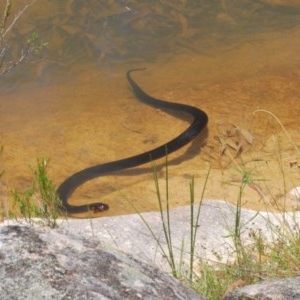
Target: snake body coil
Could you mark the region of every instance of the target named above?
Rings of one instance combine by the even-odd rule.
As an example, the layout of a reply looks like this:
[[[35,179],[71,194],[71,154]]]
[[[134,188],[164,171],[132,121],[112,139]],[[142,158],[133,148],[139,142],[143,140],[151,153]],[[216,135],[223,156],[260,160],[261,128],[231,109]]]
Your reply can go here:
[[[164,110],[166,109],[174,111],[187,113],[193,116],[193,120],[188,128],[178,136],[165,144],[146,152],[127,158],[90,167],[76,173],[67,178],[57,189],[57,193],[62,202],[62,209],[71,214],[91,211],[98,212],[107,210],[110,207],[104,203],[94,203],[77,206],[69,204],[68,199],[77,187],[90,180],[113,172],[138,166],[165,156],[166,152],[169,154],[177,150],[190,142],[206,127],[208,120],[207,114],[198,108],[183,104],[170,102],[154,98],[144,92],[132,78],[130,74],[134,71],[142,70],[144,69],[132,69],[127,72],[126,77],[136,97],[141,101],[156,108]]]

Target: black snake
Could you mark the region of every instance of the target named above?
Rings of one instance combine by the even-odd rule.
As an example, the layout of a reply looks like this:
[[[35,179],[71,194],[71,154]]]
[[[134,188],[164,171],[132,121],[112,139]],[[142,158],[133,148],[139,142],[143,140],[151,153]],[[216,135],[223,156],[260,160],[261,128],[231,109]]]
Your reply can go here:
[[[76,173],[67,178],[57,189],[57,193],[62,202],[62,209],[70,214],[88,212],[88,211],[99,212],[109,209],[108,205],[104,203],[92,203],[78,206],[69,204],[68,199],[77,187],[90,180],[113,172],[135,167],[152,161],[165,156],[177,150],[187,144],[197,136],[206,126],[208,121],[208,117],[206,113],[198,108],[183,104],[164,101],[152,97],[143,91],[133,79],[130,74],[134,71],[145,70],[143,69],[132,69],[127,72],[126,77],[136,97],[141,101],[156,108],[165,110],[165,109],[174,111],[187,113],[193,116],[193,120],[188,128],[178,136],[165,144],[146,152],[127,158],[90,167]]]

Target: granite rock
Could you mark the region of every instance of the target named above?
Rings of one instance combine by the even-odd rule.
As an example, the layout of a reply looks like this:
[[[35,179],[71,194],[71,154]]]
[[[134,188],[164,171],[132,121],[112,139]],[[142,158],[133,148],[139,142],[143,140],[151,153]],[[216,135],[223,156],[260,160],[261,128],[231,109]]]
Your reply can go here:
[[[255,299],[264,300],[296,300],[300,299],[300,277],[263,281],[259,283],[246,286],[236,289],[226,295],[222,300],[251,300]]]
[[[0,291],[1,299],[73,299],[189,299],[205,299],[174,278],[151,266],[119,251],[107,249],[103,249],[99,241],[66,232],[62,229],[54,229],[14,225],[16,226],[0,226]]]

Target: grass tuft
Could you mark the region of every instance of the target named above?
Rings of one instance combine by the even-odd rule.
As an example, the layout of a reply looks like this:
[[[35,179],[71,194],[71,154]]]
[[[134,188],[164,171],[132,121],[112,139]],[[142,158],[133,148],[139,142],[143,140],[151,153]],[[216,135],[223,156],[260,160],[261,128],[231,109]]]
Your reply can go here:
[[[53,183],[49,178],[47,172],[48,160],[44,158],[37,159],[37,166],[35,170],[33,170],[33,176],[32,185],[25,192],[21,193],[16,189],[12,191],[13,199],[13,210],[10,210],[9,214],[10,218],[18,219],[20,215],[28,224],[37,224],[35,223],[53,228],[57,227],[57,220],[61,213],[61,201],[57,195],[55,187]],[[34,219],[39,217],[39,220]]]

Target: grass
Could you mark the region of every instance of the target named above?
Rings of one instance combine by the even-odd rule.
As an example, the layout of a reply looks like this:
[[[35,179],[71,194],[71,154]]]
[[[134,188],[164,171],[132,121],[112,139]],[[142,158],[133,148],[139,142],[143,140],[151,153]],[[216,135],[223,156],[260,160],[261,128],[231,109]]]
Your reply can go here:
[[[265,216],[265,220],[268,228],[264,231],[254,227],[252,228],[250,222],[254,220],[258,213],[245,224],[242,221],[241,213],[242,205],[241,201],[245,184],[252,182],[246,171],[241,176],[241,184],[237,186],[238,194],[235,210],[233,213],[234,223],[233,228],[228,228],[229,233],[228,237],[232,238],[234,248],[232,253],[228,253],[228,257],[232,257],[225,263],[222,262],[223,257],[216,252],[216,259],[214,262],[205,260],[200,258],[197,272],[199,275],[197,279],[192,282],[192,287],[198,292],[209,299],[221,299],[225,292],[232,287],[254,283],[264,279],[292,277],[300,275],[300,228],[293,212],[288,219],[286,212],[281,212],[276,223],[273,218]],[[267,230],[272,236],[268,238],[265,234]]]
[[[177,247],[172,243],[172,235],[170,211],[169,181],[169,175],[168,160],[166,155],[165,182],[165,198],[162,194],[159,182],[158,173],[155,164],[153,164],[153,176],[158,203],[164,239],[164,242],[155,234],[151,227],[143,216],[129,199],[124,195],[122,195],[129,205],[131,205],[135,211],[140,217],[154,239],[157,243],[157,245],[167,262],[171,270],[171,274],[176,278],[183,278],[184,271],[183,264],[183,255],[185,251],[185,242],[183,239],[181,244],[179,261],[177,262],[174,251]],[[192,284],[194,276],[195,256],[195,249],[196,237],[199,226],[199,222],[201,206],[210,170],[209,170],[204,184],[202,196],[201,197],[199,203],[195,203],[194,184],[194,178],[191,179],[190,186],[190,255],[188,277],[188,281]],[[164,244],[168,245],[165,250]],[[196,209],[195,211],[196,204],[198,204]]]
[[[18,220],[20,215],[28,224],[38,224],[52,228],[54,228],[58,226],[57,222],[58,218],[61,214],[61,202],[56,193],[56,189],[53,183],[49,178],[47,171],[48,161],[44,158],[37,159],[37,165],[33,172],[32,185],[25,192],[21,193],[17,190],[12,191],[13,197],[13,210],[9,210],[9,217]]]

